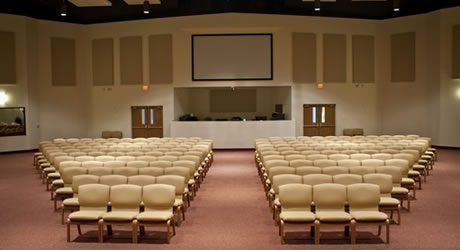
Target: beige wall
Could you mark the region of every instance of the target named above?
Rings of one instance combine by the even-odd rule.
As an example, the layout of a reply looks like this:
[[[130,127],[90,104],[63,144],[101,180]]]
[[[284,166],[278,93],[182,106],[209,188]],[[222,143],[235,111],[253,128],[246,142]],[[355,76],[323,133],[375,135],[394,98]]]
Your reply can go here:
[[[366,134],[389,134],[414,133],[433,137],[435,143],[441,145],[460,146],[460,135],[456,130],[460,120],[459,97],[455,94],[460,87],[459,80],[451,80],[451,38],[452,26],[459,23],[460,8],[454,8],[421,15],[391,19],[382,21],[312,17],[228,13],[224,14],[169,18],[88,25],[79,25],[37,20],[24,17],[0,14],[0,30],[15,31],[16,37],[17,85],[1,86],[0,91],[6,91],[11,97],[6,106],[25,106],[27,115],[27,136],[0,138],[0,151],[8,151],[35,148],[39,141],[59,137],[96,137],[105,129],[122,130],[125,136],[131,136],[130,115],[130,105],[164,105],[165,136],[169,135],[169,121],[173,120],[179,111],[186,111],[188,105],[174,100],[174,87],[259,86],[291,86],[291,118],[295,120],[297,136],[302,134],[302,104],[315,103],[337,103],[337,134],[341,134],[343,128],[362,127]],[[191,82],[191,34],[202,33],[236,33],[262,32],[273,33],[274,81]],[[317,69],[316,76],[319,82],[323,81],[322,33],[345,34],[347,42],[347,80],[342,83],[326,84],[323,90],[311,84],[292,84],[292,32],[317,33]],[[173,34],[173,84],[161,84],[151,85],[149,91],[142,92],[139,86],[120,86],[119,38],[126,36],[143,36],[143,83],[149,83],[148,36],[154,34]],[[390,77],[390,37],[392,33],[416,32],[416,80],[412,82],[392,83]],[[61,87],[51,87],[50,37],[67,37],[76,39],[77,86]],[[376,82],[356,86],[352,81],[351,36],[358,34],[375,36],[375,74]],[[98,38],[114,38],[114,86],[92,86],[91,41]]]

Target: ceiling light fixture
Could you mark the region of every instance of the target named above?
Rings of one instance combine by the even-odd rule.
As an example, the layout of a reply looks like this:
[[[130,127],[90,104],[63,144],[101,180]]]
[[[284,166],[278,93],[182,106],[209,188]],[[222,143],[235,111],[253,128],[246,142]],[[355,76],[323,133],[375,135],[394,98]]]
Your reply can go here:
[[[320,5],[320,0],[315,0],[314,3],[314,11],[320,11],[321,10]]]
[[[150,4],[148,0],[145,0],[143,6],[143,13],[145,14],[149,14],[150,12]]]
[[[64,17],[67,16],[67,6],[65,0],[62,0],[61,5],[60,11],[60,15]]]
[[[400,11],[400,1],[398,0],[393,0],[393,11],[397,12]]]

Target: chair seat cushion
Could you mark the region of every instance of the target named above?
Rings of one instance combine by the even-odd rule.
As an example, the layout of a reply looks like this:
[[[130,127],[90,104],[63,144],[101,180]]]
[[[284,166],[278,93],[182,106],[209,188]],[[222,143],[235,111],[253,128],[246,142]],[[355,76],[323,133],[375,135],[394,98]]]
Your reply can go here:
[[[131,221],[136,218],[136,217],[138,214],[138,212],[126,211],[112,211],[114,212],[110,212],[106,213],[103,217],[103,220],[106,222],[127,222]]]
[[[45,172],[52,172],[56,171],[55,167],[47,167],[42,170]]]
[[[395,199],[396,198],[386,197],[382,197],[381,196],[379,205],[382,206],[398,206],[400,204],[399,200]]]
[[[54,180],[52,183],[53,185],[57,186],[61,185],[60,186],[64,185],[64,181],[61,179],[56,179],[58,180]]]
[[[58,179],[61,177],[59,172],[52,172],[54,173],[50,173],[46,176],[49,178]]]
[[[313,222],[316,218],[315,214],[309,211],[282,211],[280,214],[280,219],[287,222]]]
[[[392,194],[406,194],[410,191],[406,188],[402,187],[393,187],[392,190]]]
[[[184,204],[183,200],[181,199],[183,198],[176,198],[174,204],[174,206],[177,206],[175,207],[179,206],[183,206]]]
[[[148,212],[143,212],[139,214],[136,216],[138,221],[141,222],[151,222],[166,221],[172,218],[173,217],[173,213],[169,211],[146,211]]]
[[[401,184],[413,184],[416,182],[411,178],[402,178]]]
[[[273,202],[274,205],[277,206],[281,206],[279,199],[280,198],[275,198]]]
[[[316,212],[316,217],[322,222],[329,222],[333,223],[336,222],[338,223],[343,222],[347,222],[351,220],[351,215],[348,213],[340,211],[325,211],[321,212]]]
[[[413,169],[416,170],[425,170],[425,166],[417,164],[415,164],[414,166],[413,164]]]
[[[90,211],[84,210],[86,211],[79,211],[71,213],[68,218],[72,221],[86,221],[90,222],[91,221],[95,221],[95,222],[102,218],[106,212],[104,211]]]
[[[61,188],[60,188],[56,190],[56,194],[73,194],[73,192],[72,187],[63,187]]]
[[[419,177],[420,176],[420,172],[415,170],[411,170],[408,172],[408,176],[413,177]]]
[[[79,202],[77,197],[71,197],[73,198],[68,198],[63,201],[63,205],[66,206],[79,206]]]
[[[381,212],[375,211],[359,211],[355,212],[352,212],[350,213],[353,219],[357,221],[358,222],[382,222],[386,221],[388,217],[387,214]]]

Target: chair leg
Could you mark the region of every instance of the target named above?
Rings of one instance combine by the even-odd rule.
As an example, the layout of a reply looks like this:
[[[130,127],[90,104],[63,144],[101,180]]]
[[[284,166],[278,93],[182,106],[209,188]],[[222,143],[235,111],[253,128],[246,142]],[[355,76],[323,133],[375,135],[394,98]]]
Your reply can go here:
[[[320,223],[319,221],[315,221],[314,224],[314,231],[315,229],[314,238],[314,244],[319,244],[320,242]]]
[[[64,205],[61,205],[61,224],[64,224],[64,219],[65,215],[64,214]]]
[[[401,224],[401,220],[400,207],[398,207],[397,212],[398,219],[397,224],[400,225]]]
[[[356,244],[356,223],[353,219],[350,224],[351,230],[351,244]]]
[[[284,238],[284,221],[282,220],[280,220],[279,229],[279,234],[281,238],[281,244],[284,244],[285,243]]]
[[[409,204],[411,204],[410,199],[411,201],[410,196],[411,195],[407,194],[407,206],[409,213],[411,209],[411,205]]]
[[[70,242],[70,221],[67,221],[67,242]]]
[[[81,235],[82,234],[80,224],[77,224],[78,234]]]
[[[381,234],[381,225],[378,226],[378,231],[377,235],[380,236]]]
[[[176,235],[175,222],[176,221],[172,220],[172,224],[173,234],[171,235],[175,236]]]
[[[98,221],[98,241],[99,243],[103,243],[104,228],[104,224],[102,219]]]
[[[388,244],[390,242],[389,235],[389,231],[390,227],[388,219],[386,222],[386,243]]]
[[[132,241],[133,243],[137,243],[137,229],[138,225],[136,220],[133,220],[132,225]]]
[[[167,228],[167,242],[169,245],[170,241],[170,220],[168,220],[166,224]]]

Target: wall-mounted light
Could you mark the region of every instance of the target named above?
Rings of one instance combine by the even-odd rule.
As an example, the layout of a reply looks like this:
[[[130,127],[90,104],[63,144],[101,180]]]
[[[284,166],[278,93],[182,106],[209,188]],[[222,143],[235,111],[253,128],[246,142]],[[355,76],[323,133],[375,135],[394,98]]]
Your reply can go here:
[[[148,0],[145,0],[143,6],[143,13],[145,14],[149,14],[150,12],[150,4]]]
[[[393,11],[397,12],[400,11],[400,0],[393,0]]]
[[[67,16],[67,6],[65,0],[62,0],[60,8],[60,15],[64,17]]]
[[[8,95],[4,92],[2,92],[4,91],[0,92],[0,105],[3,105],[7,103],[9,99]]]
[[[314,11],[320,11],[321,10],[320,5],[320,0],[315,0],[314,3]]]
[[[149,89],[149,85],[145,84],[142,86],[142,90],[144,91],[148,91]]]
[[[458,90],[457,88],[456,94],[457,98],[459,98],[460,100],[460,87]]]
[[[324,88],[324,84],[322,83],[317,83],[317,88],[319,89],[323,89]]]

